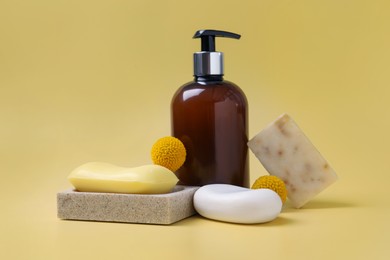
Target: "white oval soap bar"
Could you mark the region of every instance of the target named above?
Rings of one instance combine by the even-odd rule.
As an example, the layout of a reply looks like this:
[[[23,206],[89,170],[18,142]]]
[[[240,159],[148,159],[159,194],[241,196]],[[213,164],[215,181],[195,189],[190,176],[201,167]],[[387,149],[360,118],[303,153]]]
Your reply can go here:
[[[74,170],[72,172],[68,177],[69,180],[78,191],[91,192],[127,193],[144,194],[149,194],[166,193],[171,191],[178,181],[178,179],[174,173],[167,168],[157,165],[147,165],[131,168],[121,167],[107,163],[97,162],[91,162],[80,166]]]
[[[225,184],[210,184],[202,187],[197,190],[194,196],[194,207],[199,214],[207,218],[222,221],[228,222],[249,224],[269,222],[275,219],[280,214],[282,207],[282,202],[278,194],[272,190],[266,189],[251,189]]]

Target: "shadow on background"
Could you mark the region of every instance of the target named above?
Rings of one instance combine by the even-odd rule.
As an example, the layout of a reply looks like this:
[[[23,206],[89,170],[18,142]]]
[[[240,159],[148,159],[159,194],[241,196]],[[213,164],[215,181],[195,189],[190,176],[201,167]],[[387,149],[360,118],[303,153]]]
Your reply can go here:
[[[313,200],[304,205],[302,208],[298,209],[294,208],[289,202],[287,202],[282,212],[293,212],[297,210],[321,209],[342,208],[349,208],[358,207],[358,205],[350,202],[344,201],[321,200]]]

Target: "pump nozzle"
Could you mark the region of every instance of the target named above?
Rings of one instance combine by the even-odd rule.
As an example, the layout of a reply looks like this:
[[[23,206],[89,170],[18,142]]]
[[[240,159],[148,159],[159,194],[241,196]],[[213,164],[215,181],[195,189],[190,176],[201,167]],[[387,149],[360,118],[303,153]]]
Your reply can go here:
[[[215,37],[223,37],[235,39],[240,39],[241,35],[230,32],[215,30],[198,30],[193,37],[194,39],[199,38],[201,38],[201,46],[202,44],[201,50],[204,51],[211,52],[215,52]]]
[[[217,30],[198,30],[193,37],[194,39],[199,38],[201,39],[201,52],[194,53],[194,75],[197,76],[220,75],[223,75],[223,52],[216,52],[215,43],[215,37],[223,37],[235,39],[240,39],[240,35],[235,33]]]

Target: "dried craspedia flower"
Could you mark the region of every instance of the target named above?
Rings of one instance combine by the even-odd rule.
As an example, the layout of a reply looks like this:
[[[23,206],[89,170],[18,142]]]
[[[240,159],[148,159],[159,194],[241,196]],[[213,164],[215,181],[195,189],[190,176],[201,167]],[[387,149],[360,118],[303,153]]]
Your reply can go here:
[[[186,150],[182,142],[178,139],[174,137],[169,136],[158,139],[153,146],[151,152],[151,157],[154,164],[160,165],[165,167],[169,169],[174,172],[180,168],[184,164],[186,157]]]
[[[270,189],[276,192],[280,197],[283,204],[286,200],[287,196],[287,190],[285,184],[281,179],[276,176],[266,175],[267,176],[262,176],[257,179],[252,186],[252,189],[258,189],[263,188]]]

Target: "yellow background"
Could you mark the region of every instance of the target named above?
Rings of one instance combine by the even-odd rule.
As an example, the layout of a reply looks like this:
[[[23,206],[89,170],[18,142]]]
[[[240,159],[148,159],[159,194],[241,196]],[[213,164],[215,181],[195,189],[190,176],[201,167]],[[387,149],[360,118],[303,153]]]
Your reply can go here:
[[[193,1],[108,0],[104,1],[66,0],[0,0],[0,259],[201,259],[368,259],[388,259],[390,253],[389,158],[390,109],[390,1],[317,0]],[[56,193],[71,187],[66,178],[72,169],[87,161],[103,161],[125,166],[137,166],[150,163],[149,152],[154,140],[170,134],[169,106],[172,95],[179,86],[192,79],[192,53],[200,49],[200,41],[191,39],[196,30],[207,28],[222,29],[242,34],[241,40],[219,39],[217,49],[225,53],[225,78],[238,84],[248,96],[250,115],[250,138],[283,112],[289,113],[335,169],[341,179],[300,210],[293,209],[287,204],[279,218],[270,223],[261,225],[234,225],[193,217],[169,226],[62,221],[56,218]],[[251,181],[266,173],[258,161],[251,155]]]

